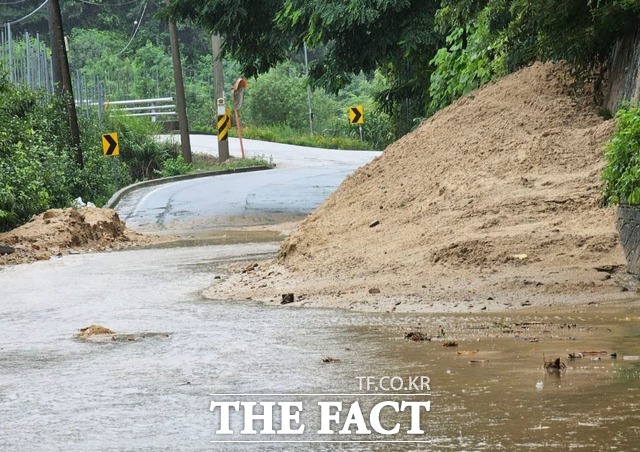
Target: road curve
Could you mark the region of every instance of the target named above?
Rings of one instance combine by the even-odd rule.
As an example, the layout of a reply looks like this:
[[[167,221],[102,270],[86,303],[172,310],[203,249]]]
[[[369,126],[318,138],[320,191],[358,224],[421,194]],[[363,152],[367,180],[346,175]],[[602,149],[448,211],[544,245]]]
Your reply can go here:
[[[348,175],[381,153],[372,151],[349,151],[321,149],[244,139],[246,157],[259,156],[272,160],[277,166],[272,170],[248,173],[223,175],[169,183],[133,191],[122,198],[116,209],[130,228],[146,233],[180,235],[195,235],[206,234],[214,230],[256,225],[271,224],[300,218],[317,208],[342,182]],[[217,137],[207,135],[191,135],[191,141],[193,153],[217,155]],[[230,155],[240,156],[239,140],[230,138]],[[163,135],[162,139],[178,139]]]

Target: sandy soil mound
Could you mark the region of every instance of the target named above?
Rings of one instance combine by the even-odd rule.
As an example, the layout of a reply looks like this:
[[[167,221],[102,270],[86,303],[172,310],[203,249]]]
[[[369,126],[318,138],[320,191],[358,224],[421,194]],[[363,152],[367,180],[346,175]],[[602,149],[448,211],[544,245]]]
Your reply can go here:
[[[71,252],[98,251],[112,250],[152,242],[154,238],[141,235],[127,229],[114,210],[85,207],[83,208],[51,209],[35,217],[29,222],[22,226],[6,233],[0,234],[0,242],[15,248],[15,253],[6,255],[0,255],[0,265],[21,263],[48,259],[52,256],[67,254]]]
[[[91,336],[98,335],[111,335],[115,334],[115,332],[107,328],[100,325],[92,325],[85,328],[80,329],[77,335],[78,336],[83,338],[87,338]]]
[[[537,63],[473,93],[435,115],[410,134],[390,146],[379,158],[357,171],[282,244],[278,264],[262,265],[249,274],[234,275],[225,283],[213,288],[209,295],[275,299],[276,293],[294,292],[313,299],[326,294],[338,306],[364,304],[373,309],[400,309],[400,303],[437,309],[449,307],[461,310],[509,307],[536,302],[575,299],[576,294],[620,293],[609,273],[595,270],[600,264],[619,266],[625,263],[615,229],[614,210],[600,208],[600,172],[604,164],[602,147],[614,129],[613,121],[603,121],[588,102],[568,94],[568,83],[562,66]]]

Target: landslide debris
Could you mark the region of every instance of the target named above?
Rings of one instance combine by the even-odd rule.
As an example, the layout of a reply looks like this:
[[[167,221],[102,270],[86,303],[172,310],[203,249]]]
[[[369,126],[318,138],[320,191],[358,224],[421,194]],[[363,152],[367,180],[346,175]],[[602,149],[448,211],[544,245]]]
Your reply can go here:
[[[600,172],[604,165],[603,146],[613,131],[613,121],[603,121],[587,97],[572,93],[572,82],[563,64],[537,63],[471,93],[429,119],[412,132],[388,147],[382,155],[347,178],[337,191],[282,243],[277,264],[262,265],[251,275],[230,277],[227,282],[234,287],[225,294],[225,284],[213,288],[214,295],[268,297],[289,291],[314,296],[342,297],[332,305],[348,307],[348,293],[356,295],[350,301],[367,304],[374,310],[390,308],[382,302],[370,302],[367,287],[384,287],[384,293],[413,297],[414,303],[403,303],[398,309],[429,303],[436,307],[449,303],[462,310],[503,308],[527,299],[527,306],[537,304],[531,293],[549,301],[581,293],[620,292],[613,281],[605,281],[593,268],[598,265],[623,265],[624,259],[615,228],[615,210],[600,208]],[[264,290],[254,290],[261,280],[267,280]]]
[[[74,252],[101,251],[118,249],[152,242],[154,238],[136,233],[126,228],[125,224],[114,210],[89,207],[81,208],[52,209],[34,217],[27,223],[11,231],[0,234],[0,243],[11,246],[14,250],[13,254],[0,255],[0,266],[4,265],[46,260],[52,256],[68,254]]]

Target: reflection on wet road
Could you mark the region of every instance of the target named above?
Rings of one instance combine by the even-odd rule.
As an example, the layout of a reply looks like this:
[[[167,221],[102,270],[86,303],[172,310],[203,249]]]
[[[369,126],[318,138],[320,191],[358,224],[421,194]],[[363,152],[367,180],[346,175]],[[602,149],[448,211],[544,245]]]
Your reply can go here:
[[[495,336],[460,342],[459,348],[442,347],[440,342],[410,342],[402,338],[406,325],[420,323],[432,331],[486,322],[489,317],[369,314],[288,307],[265,307],[252,302],[238,303],[205,301],[198,292],[214,281],[220,263],[244,254],[274,254],[276,243],[174,248],[80,255],[1,270],[0,335],[0,451],[148,450],[153,451],[234,450],[480,450],[565,449],[572,448],[633,450],[640,432],[640,361],[585,358],[569,362],[563,377],[544,374],[541,355],[566,357],[569,351],[603,349],[638,355],[638,315],[627,311],[619,318],[594,311],[551,320],[589,326],[576,334],[576,341],[565,337],[533,343]],[[348,394],[366,392],[359,387],[358,376],[429,376],[431,412],[423,414],[421,444],[404,443],[382,444],[216,444],[219,419],[209,409],[213,393],[288,394]],[[168,332],[169,336],[156,336],[130,342],[92,343],[73,338],[78,329],[97,322],[121,333]],[[334,396],[348,405],[359,399],[364,408],[373,396]],[[293,439],[318,440],[316,419],[308,419],[309,434]],[[383,394],[374,400],[404,400],[412,396]],[[457,351],[478,349],[476,364]],[[314,403],[323,396],[299,396]],[[321,363],[325,357],[335,357],[341,362]],[[259,435],[250,439],[274,440],[273,436]],[[395,439],[416,440],[409,435],[401,434]],[[246,435],[231,435],[231,439],[247,439]],[[369,439],[352,435],[351,440]]]

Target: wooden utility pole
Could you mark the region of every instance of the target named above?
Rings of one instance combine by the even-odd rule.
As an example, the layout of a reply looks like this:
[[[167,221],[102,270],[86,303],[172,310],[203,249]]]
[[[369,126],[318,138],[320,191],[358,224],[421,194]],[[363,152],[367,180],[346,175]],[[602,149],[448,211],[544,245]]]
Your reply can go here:
[[[179,47],[176,23],[169,19],[169,32],[171,44],[173,68],[176,92],[176,97],[177,109],[181,140],[181,150],[185,163],[191,163],[192,159],[188,120],[186,110],[186,106],[184,86]],[[171,0],[167,0],[168,5]]]
[[[314,116],[312,102],[312,93],[311,86],[309,80],[309,69],[308,52],[307,48],[306,43],[303,43],[304,51],[305,68],[305,72],[307,80],[307,93],[308,111],[308,115],[310,131],[310,135],[313,136],[314,134]]]
[[[212,50],[215,85],[215,94],[216,100],[221,98],[225,100],[224,89],[223,66],[221,54],[221,40],[219,34],[212,34]],[[226,161],[229,157],[229,144],[228,140],[218,140],[218,148],[219,162]],[[218,121],[214,120],[214,124]]]
[[[75,151],[76,162],[82,169],[83,165],[83,156],[80,144],[80,136],[72,84],[70,75],[60,9],[59,0],[49,0],[47,5],[48,11],[48,19],[52,53],[52,63],[54,79],[54,88],[56,93],[64,98],[71,134],[71,145]]]

